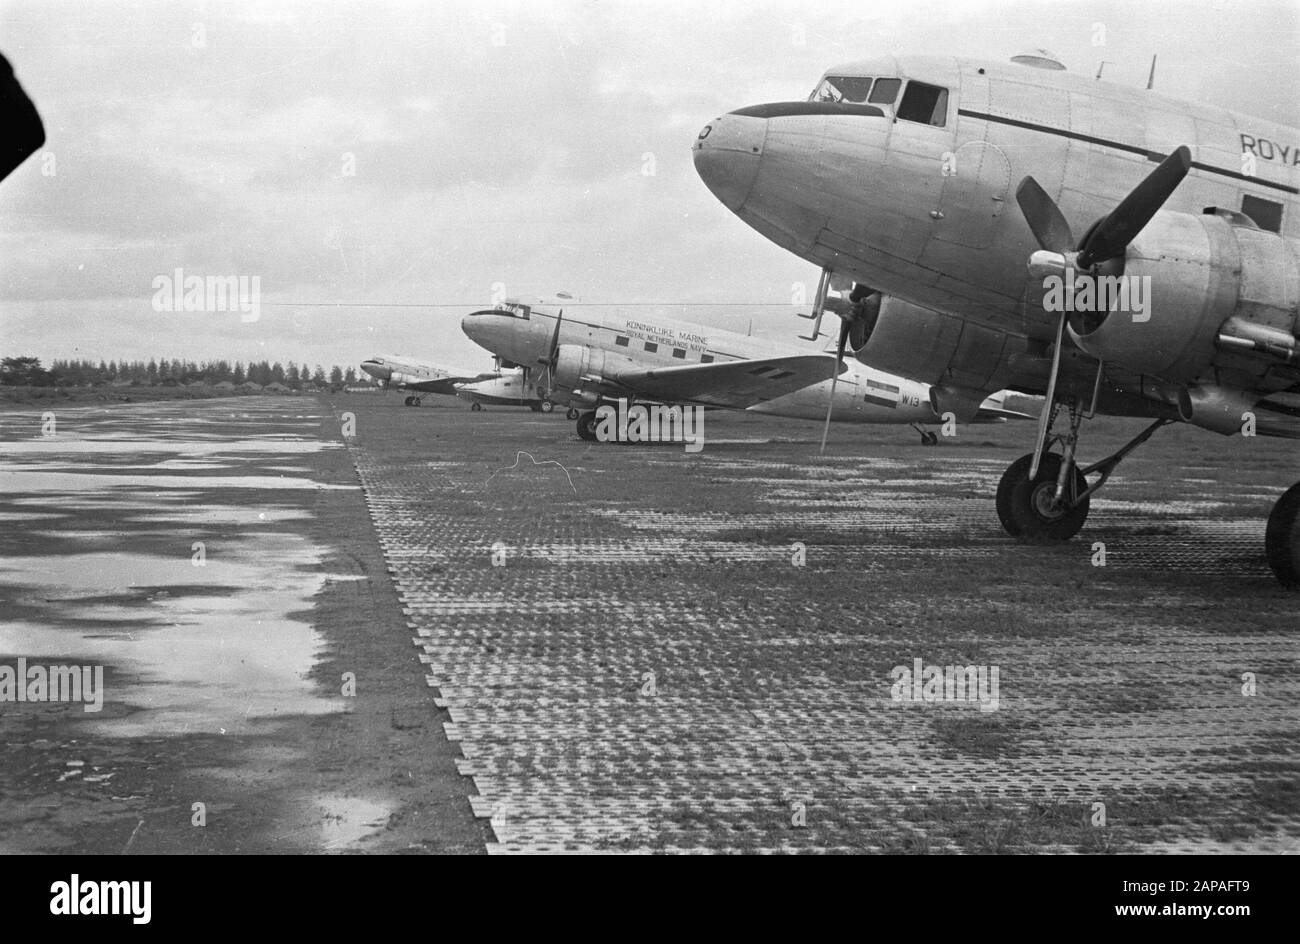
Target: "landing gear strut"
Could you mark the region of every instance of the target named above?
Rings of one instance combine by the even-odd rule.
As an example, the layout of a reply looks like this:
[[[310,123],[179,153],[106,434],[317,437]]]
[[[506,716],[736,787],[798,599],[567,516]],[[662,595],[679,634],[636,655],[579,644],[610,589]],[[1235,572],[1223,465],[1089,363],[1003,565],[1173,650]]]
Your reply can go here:
[[[932,431],[926,430],[916,423],[911,423],[911,427],[920,435],[922,444],[928,446],[933,446],[937,444],[938,440],[937,434]]]
[[[1120,462],[1170,420],[1159,418],[1112,455],[1081,469],[1075,463],[1078,432],[1083,419],[1091,417],[1096,410],[1091,409],[1085,414],[1075,400],[1068,406],[1069,426],[1066,432],[1053,436],[1051,430],[1063,405],[1050,399],[1046,406],[1035,452],[1022,456],[1007,469],[998,486],[996,502],[998,516],[1005,530],[1014,537],[1026,543],[1049,543],[1069,540],[1081,529],[1089,513],[1091,495],[1103,486]],[[1061,446],[1060,454],[1048,451],[1055,443]],[[1096,481],[1089,483],[1088,475],[1098,474]]]

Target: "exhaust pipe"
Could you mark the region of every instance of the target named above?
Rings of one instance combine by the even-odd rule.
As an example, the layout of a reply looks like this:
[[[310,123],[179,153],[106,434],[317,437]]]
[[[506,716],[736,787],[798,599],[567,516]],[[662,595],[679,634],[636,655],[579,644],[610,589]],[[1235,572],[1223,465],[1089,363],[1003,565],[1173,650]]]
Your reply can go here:
[[[1240,432],[1245,421],[1244,414],[1253,410],[1259,398],[1257,393],[1211,385],[1183,387],[1178,396],[1178,410],[1182,420],[1200,427],[1227,435]]]

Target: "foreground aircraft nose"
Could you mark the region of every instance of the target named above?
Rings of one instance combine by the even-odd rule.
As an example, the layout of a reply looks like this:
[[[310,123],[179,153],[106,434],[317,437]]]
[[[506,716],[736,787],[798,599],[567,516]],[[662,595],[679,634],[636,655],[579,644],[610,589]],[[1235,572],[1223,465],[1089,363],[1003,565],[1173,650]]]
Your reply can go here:
[[[694,161],[697,172],[705,184],[725,206],[734,211],[745,202],[756,178],[768,122],[763,118],[733,113],[715,119],[701,130],[694,146]]]
[[[473,312],[463,317],[462,322],[462,331],[470,339],[481,346],[487,347],[494,326],[502,316],[500,311],[492,309]]]
[[[391,369],[376,361],[368,360],[361,363],[361,369],[367,374],[378,380],[386,381],[390,379],[391,375]]]

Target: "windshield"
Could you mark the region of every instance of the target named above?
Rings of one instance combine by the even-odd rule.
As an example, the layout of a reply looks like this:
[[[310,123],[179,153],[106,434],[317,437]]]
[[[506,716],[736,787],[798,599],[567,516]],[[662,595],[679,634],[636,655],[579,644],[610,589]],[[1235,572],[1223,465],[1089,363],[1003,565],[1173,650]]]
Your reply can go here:
[[[530,315],[530,307],[516,302],[506,302],[498,305],[496,310],[517,317],[527,319]]]
[[[866,103],[873,79],[872,77],[850,76],[826,76],[809,97],[809,101],[826,102]]]

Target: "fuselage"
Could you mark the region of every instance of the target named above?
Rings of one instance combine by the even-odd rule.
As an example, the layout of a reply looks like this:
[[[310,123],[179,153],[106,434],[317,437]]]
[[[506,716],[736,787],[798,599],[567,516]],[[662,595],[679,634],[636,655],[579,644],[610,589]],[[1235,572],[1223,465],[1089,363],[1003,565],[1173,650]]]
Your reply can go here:
[[[498,376],[495,372],[477,373],[459,371],[435,365],[421,363],[412,359],[386,355],[367,359],[359,365],[365,373],[391,387],[453,396],[457,394],[456,384],[484,381]]]
[[[540,405],[541,401],[534,386],[526,382],[523,371],[505,374],[501,376],[474,383],[461,383],[456,386],[457,395],[468,402],[483,405],[498,405],[531,406]]]
[[[1016,205],[1015,189],[1024,176],[1033,175],[1080,231],[1111,210],[1162,158],[1184,143],[1192,149],[1193,168],[1164,209],[1198,215],[1211,206],[1239,212],[1293,240],[1300,235],[1296,193],[1300,193],[1300,132],[1283,125],[1065,72],[974,60],[932,57],[879,57],[829,69],[810,101],[746,107],[710,122],[695,141],[696,170],[723,203],[767,238],[818,266],[840,272],[887,295],[977,322],[1006,325],[1009,312],[1018,315],[1027,337],[1049,337],[1054,325],[1027,291],[1026,261],[1037,245]]]
[[[499,308],[472,313],[462,320],[463,331],[474,341],[501,358],[540,370],[554,344],[583,345],[604,352],[606,365],[616,358],[638,367],[667,367],[809,353],[806,348],[687,322],[599,313],[585,307],[568,307],[511,299]],[[923,423],[936,421],[926,385],[888,375],[850,360],[836,382],[832,420],[868,423]],[[749,408],[752,412],[819,420],[825,417],[832,386],[828,360],[827,380]]]

